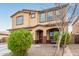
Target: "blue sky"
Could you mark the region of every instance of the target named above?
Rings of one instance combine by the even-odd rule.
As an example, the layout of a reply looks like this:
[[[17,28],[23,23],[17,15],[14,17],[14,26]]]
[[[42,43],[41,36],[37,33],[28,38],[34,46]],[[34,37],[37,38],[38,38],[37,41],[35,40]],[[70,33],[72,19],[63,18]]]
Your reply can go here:
[[[17,11],[23,9],[42,9],[54,7],[54,4],[52,3],[48,4],[50,3],[42,3],[44,4],[38,3],[3,3],[1,4],[0,2],[0,31],[6,31],[6,29],[8,29],[12,28],[11,20],[10,16],[16,12]]]

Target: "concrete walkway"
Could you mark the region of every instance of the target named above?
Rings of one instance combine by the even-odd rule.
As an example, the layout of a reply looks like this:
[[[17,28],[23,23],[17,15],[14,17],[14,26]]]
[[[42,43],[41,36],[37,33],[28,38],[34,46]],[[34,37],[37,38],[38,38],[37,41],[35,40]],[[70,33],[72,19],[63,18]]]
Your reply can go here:
[[[69,47],[66,47],[65,49],[64,56],[73,56]]]
[[[28,52],[29,54],[29,56],[53,56],[55,51],[55,49],[52,44],[37,44],[35,45],[36,44],[32,45]]]
[[[72,44],[70,45],[69,46],[69,47],[74,57],[75,56],[79,56],[79,44]]]

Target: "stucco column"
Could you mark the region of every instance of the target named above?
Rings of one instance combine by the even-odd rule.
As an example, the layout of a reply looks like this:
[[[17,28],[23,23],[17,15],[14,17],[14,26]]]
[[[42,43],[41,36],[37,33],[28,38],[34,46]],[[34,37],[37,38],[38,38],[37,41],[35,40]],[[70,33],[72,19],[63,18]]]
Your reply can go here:
[[[45,34],[47,34],[46,30],[43,30],[43,39],[42,43],[45,44],[47,41],[47,35]]]
[[[31,31],[33,38],[33,43],[35,43],[36,38],[36,34],[34,30],[32,33]]]
[[[46,30],[43,30],[43,36],[46,36],[46,32],[47,34]]]

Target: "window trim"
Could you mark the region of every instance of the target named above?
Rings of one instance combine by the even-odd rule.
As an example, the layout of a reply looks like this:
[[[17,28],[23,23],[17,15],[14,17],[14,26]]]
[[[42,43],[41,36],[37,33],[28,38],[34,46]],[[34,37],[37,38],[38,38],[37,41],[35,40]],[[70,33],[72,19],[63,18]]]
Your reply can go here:
[[[16,17],[16,25],[22,25],[24,22],[24,16],[20,16]],[[23,20],[21,24],[17,24],[17,21],[19,17],[22,17],[22,21]]]

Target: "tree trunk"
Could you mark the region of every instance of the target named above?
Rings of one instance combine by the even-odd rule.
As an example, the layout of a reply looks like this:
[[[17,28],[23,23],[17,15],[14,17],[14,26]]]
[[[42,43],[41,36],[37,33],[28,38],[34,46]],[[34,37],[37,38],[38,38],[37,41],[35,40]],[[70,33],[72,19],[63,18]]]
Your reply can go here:
[[[57,48],[55,54],[56,55],[54,56],[59,55],[60,48],[60,44],[62,35],[62,32],[60,32],[59,38],[57,42]]]

